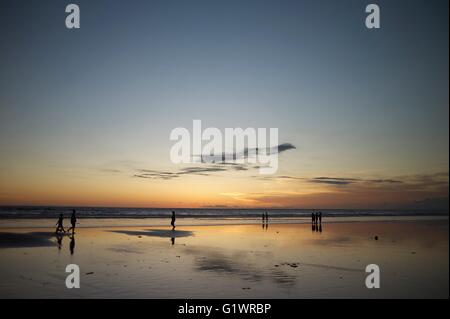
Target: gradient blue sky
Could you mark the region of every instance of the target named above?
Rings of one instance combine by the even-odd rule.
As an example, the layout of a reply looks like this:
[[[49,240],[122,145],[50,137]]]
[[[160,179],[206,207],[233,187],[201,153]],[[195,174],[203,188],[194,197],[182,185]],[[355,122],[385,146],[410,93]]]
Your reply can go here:
[[[73,1],[81,7],[81,30],[65,29],[65,1],[2,1],[0,8],[0,27],[2,38],[0,50],[0,117],[1,179],[0,204],[64,204],[170,206],[170,202],[155,202],[157,189],[168,189],[161,197],[175,196],[182,186],[166,185],[175,181],[136,181],[132,178],[138,169],[177,170],[169,157],[171,129],[181,126],[191,128],[193,119],[201,119],[206,127],[279,127],[280,142],[292,142],[298,149],[282,156],[279,174],[311,179],[322,176],[337,178],[395,178],[404,180],[440,176],[436,189],[417,190],[387,202],[398,205],[448,193],[449,140],[448,55],[448,1],[375,1],[381,8],[381,30],[369,30],[364,27],[366,1],[128,1]],[[209,185],[228,185],[215,189],[208,204],[239,205],[239,201],[219,200],[224,193],[247,199],[249,194],[242,191],[255,181],[253,177],[233,176],[225,182],[214,176],[180,182],[203,194]],[[270,184],[257,192],[263,194],[288,194],[290,206],[302,206],[302,192],[290,193],[296,187],[305,190],[307,186]],[[129,187],[142,195],[134,201],[129,193],[118,203],[107,198],[111,183],[118,185],[115,191]],[[178,205],[201,206],[202,196],[190,194],[198,200],[192,202],[186,197]],[[365,202],[348,200],[335,206],[362,206]],[[377,206],[375,197],[384,202],[376,193],[366,206]],[[55,189],[70,188],[70,194],[59,194]],[[316,191],[321,194],[336,191],[328,188]],[[234,183],[241,184],[243,189],[236,193]],[[100,176],[102,171],[118,174]],[[304,205],[315,205],[313,199]]]

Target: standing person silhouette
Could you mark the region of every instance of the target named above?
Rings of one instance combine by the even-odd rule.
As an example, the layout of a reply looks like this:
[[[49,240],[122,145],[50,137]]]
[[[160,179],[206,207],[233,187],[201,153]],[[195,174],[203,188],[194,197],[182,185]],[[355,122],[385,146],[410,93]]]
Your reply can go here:
[[[266,223],[270,222],[269,221],[269,216],[267,211],[266,210],[265,215]]]
[[[64,232],[65,232],[63,225],[63,214],[60,214],[60,215],[56,224],[57,226],[55,233]]]
[[[176,218],[175,211],[172,211],[171,223],[172,229],[173,230],[175,230],[175,226],[176,228],[175,224]]]
[[[321,226],[322,216],[322,212],[319,212],[319,223]]]
[[[315,214],[313,213],[311,213],[312,224],[314,225],[315,223]]]
[[[72,233],[73,234],[74,234],[77,220],[76,216],[76,212],[74,209],[73,212],[72,211],[70,222],[71,220],[71,226],[67,231],[69,232],[71,229]]]

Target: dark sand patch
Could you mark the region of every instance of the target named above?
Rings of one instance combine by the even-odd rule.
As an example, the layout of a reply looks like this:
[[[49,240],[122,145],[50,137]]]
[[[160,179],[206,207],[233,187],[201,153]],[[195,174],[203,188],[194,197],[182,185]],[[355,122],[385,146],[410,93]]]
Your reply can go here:
[[[121,230],[115,230],[110,232],[112,232],[129,235],[132,236],[148,236],[152,237],[171,238],[188,237],[193,236],[194,233],[190,231],[168,230],[154,229],[150,229],[148,230],[141,231]]]
[[[39,247],[47,247],[54,246],[57,244],[50,239],[52,238],[56,238],[56,234],[49,232],[42,232],[20,233],[14,233],[0,232],[0,248],[16,248]]]

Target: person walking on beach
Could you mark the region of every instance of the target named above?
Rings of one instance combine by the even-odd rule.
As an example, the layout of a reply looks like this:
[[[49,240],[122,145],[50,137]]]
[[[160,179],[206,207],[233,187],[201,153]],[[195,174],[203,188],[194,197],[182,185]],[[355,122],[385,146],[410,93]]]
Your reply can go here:
[[[265,224],[265,213],[263,213],[262,216],[262,223]]]
[[[315,212],[311,213],[312,223],[314,226],[315,222],[315,213],[313,213]]]
[[[176,228],[175,224],[176,218],[175,211],[172,211],[171,223],[172,229],[173,230],[175,230],[175,226]]]
[[[267,211],[266,210],[265,215],[266,222],[267,224],[269,220],[269,216]]]
[[[322,216],[322,212],[319,212],[319,223],[321,226]]]
[[[77,220],[76,216],[76,212],[74,209],[73,212],[72,211],[70,222],[71,220],[71,227],[66,231],[72,231],[72,235],[75,231],[75,229]]]
[[[63,225],[63,214],[60,214],[60,215],[56,224],[57,226],[55,233],[58,234],[60,232],[65,232]]]

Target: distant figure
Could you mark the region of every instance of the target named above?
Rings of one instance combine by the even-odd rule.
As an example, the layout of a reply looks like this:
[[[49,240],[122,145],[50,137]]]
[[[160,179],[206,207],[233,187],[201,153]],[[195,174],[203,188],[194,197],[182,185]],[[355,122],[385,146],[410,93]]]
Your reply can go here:
[[[65,232],[63,225],[63,214],[60,214],[59,218],[56,224],[57,226],[55,233],[64,232]]]
[[[319,212],[319,222],[321,225],[322,217],[322,212]]]
[[[269,216],[267,210],[265,214],[266,223],[270,222],[269,221]]]
[[[263,212],[262,217],[262,222],[264,225],[265,221],[265,215]]]
[[[311,213],[312,223],[314,226],[315,222],[315,213]]]
[[[171,223],[172,229],[173,230],[175,230],[175,226],[176,228],[175,224],[176,218],[175,211],[172,211]]]
[[[73,212],[72,211],[70,222],[71,220],[71,227],[66,231],[72,231],[72,234],[74,234],[75,229],[77,220],[76,216],[76,212],[74,209]]]
[[[75,244],[75,237],[72,232],[72,236],[69,238],[71,239],[70,246],[70,254],[72,255],[74,254]]]

